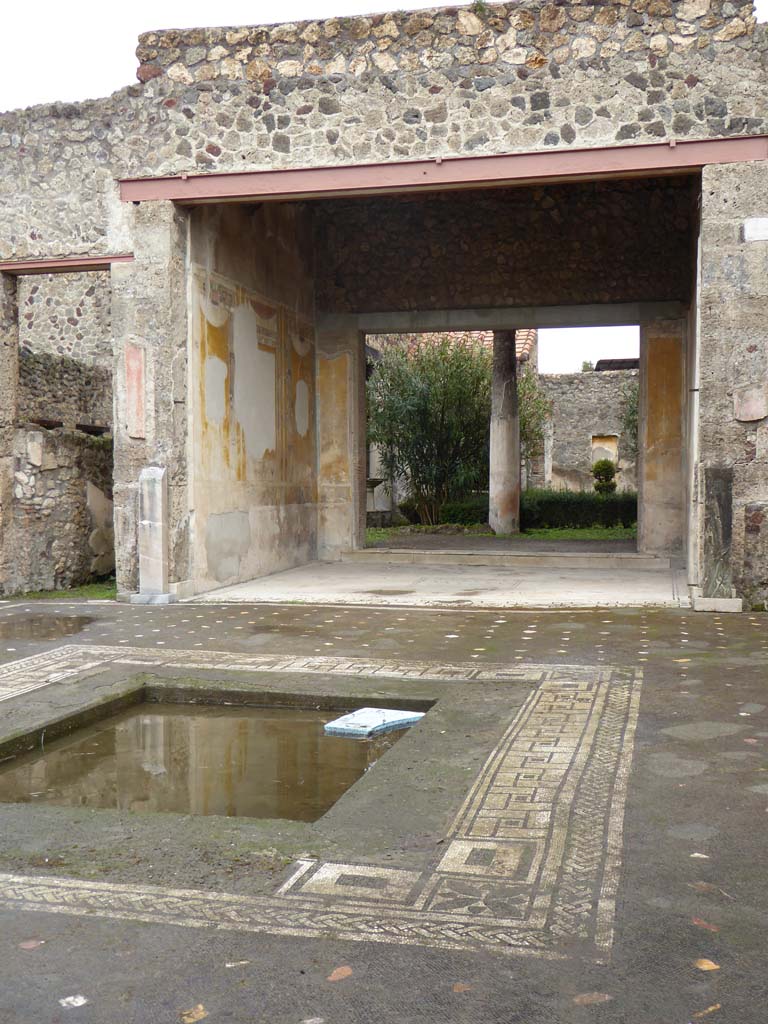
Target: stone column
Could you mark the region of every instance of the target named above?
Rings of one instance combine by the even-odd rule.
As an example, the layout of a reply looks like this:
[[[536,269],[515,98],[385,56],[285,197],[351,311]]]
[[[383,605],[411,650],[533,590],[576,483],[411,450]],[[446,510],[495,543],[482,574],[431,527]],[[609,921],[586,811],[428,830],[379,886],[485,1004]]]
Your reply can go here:
[[[169,572],[168,589],[174,594],[189,577],[188,538],[190,509],[187,488],[187,319],[186,286],[187,212],[165,202],[143,202],[132,209],[131,235],[135,261],[112,266],[112,318],[115,354],[114,423],[114,499],[116,570],[119,594],[127,595],[139,589],[138,540],[140,473],[147,465],[167,468]]]
[[[174,599],[169,593],[169,526],[167,472],[165,468],[150,466],[141,470],[139,477],[139,511],[138,534],[139,572],[139,593],[130,595],[132,603],[153,604],[168,604]]]
[[[322,560],[337,560],[343,551],[353,549],[363,542],[365,525],[366,473],[365,373],[364,338],[355,324],[330,326],[320,323],[317,334],[318,493],[318,558]]]
[[[14,551],[12,523],[12,512],[14,473],[13,445],[18,406],[18,346],[19,342],[16,279],[10,275],[0,273],[0,594],[12,592],[14,574]]]
[[[651,554],[682,554],[684,531],[684,498],[685,494],[683,434],[685,404],[684,385],[685,324],[682,320],[645,324],[641,329],[640,358],[640,388],[638,417],[638,551]]]
[[[515,335],[513,331],[494,331],[493,350],[492,406],[491,415],[490,438],[489,523],[496,533],[506,534],[520,532],[520,433]]]

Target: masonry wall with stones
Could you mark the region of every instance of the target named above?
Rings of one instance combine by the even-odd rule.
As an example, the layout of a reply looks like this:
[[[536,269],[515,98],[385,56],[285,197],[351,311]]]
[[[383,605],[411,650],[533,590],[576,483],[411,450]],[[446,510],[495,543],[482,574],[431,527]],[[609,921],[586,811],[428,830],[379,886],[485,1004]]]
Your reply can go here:
[[[19,419],[62,425],[70,429],[81,425],[112,429],[112,394],[113,350],[110,310],[110,284],[108,272],[98,272],[23,276],[18,280],[19,354]]]
[[[534,1],[512,6],[494,4],[480,13],[455,9],[273,26],[154,32],[141,36],[139,82],[103,100],[46,105],[0,117],[0,252],[3,258],[130,250],[134,208],[120,205],[115,178],[197,171],[295,167],[576,147],[761,133],[768,123],[768,28],[755,25],[750,2],[703,0],[549,4]]]
[[[765,216],[768,191],[768,163],[743,166],[730,165],[705,168],[702,195],[702,258],[700,296],[699,462],[694,481],[694,501],[698,510],[697,528],[702,574],[699,581],[707,596],[728,596],[733,586],[754,606],[768,606],[768,315],[768,241],[746,241],[742,225],[747,217]]]
[[[0,593],[8,594],[31,589],[51,589],[68,587],[107,575],[114,569],[114,538],[112,526],[112,439],[90,437],[78,431],[17,429],[14,433],[13,446],[14,458],[12,514],[4,524],[4,541],[13,551],[0,583]]]
[[[693,245],[698,187],[689,177],[527,188],[462,191],[428,195],[339,200],[318,204],[315,213],[315,234],[318,257],[317,301],[320,311],[359,312],[439,308],[557,305],[643,301],[689,301],[695,274]]]
[[[172,547],[179,580],[189,565],[190,512],[187,473],[185,214],[157,203],[121,204],[116,178],[202,171],[254,170],[521,152],[762,134],[768,130],[768,28],[755,25],[751,3],[726,0],[639,0],[624,2],[550,4],[533,2],[272,26],[148,33],[139,40],[139,82],[103,100],[41,106],[0,116],[0,259],[134,251],[137,262],[113,267],[113,331],[117,345],[116,495],[122,588],[135,589],[135,567],[130,555],[136,532],[136,481],[140,467],[155,461],[171,469]],[[726,199],[737,191],[726,176],[709,176],[713,193],[704,203],[704,214],[720,222],[733,261],[745,257],[737,243],[746,202]],[[125,354],[134,343],[144,352],[144,429],[139,437],[130,436],[123,387],[127,374]],[[703,369],[713,350],[726,351],[733,340],[726,309],[714,301],[702,304]],[[701,463],[728,463],[741,430],[732,410],[717,442],[709,431]],[[758,521],[746,507],[760,503],[759,482],[752,468],[733,492],[735,524]],[[707,392],[720,415],[731,399],[725,379],[713,373]],[[704,263],[732,289],[736,266],[718,263],[724,250],[711,249]],[[737,538],[729,549],[738,564],[735,581],[760,546]],[[3,311],[0,325],[9,339],[17,329]],[[4,419],[2,466],[11,458]],[[764,333],[752,343],[765,346]]]
[[[551,411],[546,431],[544,456],[533,460],[528,477],[528,485],[592,491],[594,483],[591,469],[594,459],[593,438],[615,436],[618,440],[618,468],[617,483],[620,489],[635,489],[635,456],[627,444],[623,421],[626,391],[638,384],[638,370],[570,373],[566,374],[540,374],[539,379],[544,393],[551,404]]]

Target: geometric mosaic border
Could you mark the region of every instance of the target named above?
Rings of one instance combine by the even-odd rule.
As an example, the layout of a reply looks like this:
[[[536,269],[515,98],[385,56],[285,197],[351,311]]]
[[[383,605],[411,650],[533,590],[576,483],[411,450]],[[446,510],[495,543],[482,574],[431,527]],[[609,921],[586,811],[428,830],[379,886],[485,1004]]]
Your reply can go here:
[[[510,722],[480,771],[432,862],[422,872],[387,866],[302,860],[274,896],[251,898],[228,894],[0,874],[0,906],[218,928],[471,950],[480,949],[558,957],[577,942],[581,951],[605,960],[612,944],[616,889],[619,881],[625,799],[640,693],[640,673],[607,667],[529,665],[504,671],[504,678],[530,681],[535,687]],[[0,669],[0,690],[19,692],[101,670],[109,663],[193,667],[184,652],[72,646],[58,649],[59,659],[43,656]],[[440,678],[438,665],[366,662],[367,672],[356,672],[358,659],[276,659],[194,652],[197,668],[223,668],[274,671],[371,674],[375,664],[385,664],[401,677]],[[473,678],[499,678],[489,666],[468,665]],[[26,668],[9,679],[6,671]]]

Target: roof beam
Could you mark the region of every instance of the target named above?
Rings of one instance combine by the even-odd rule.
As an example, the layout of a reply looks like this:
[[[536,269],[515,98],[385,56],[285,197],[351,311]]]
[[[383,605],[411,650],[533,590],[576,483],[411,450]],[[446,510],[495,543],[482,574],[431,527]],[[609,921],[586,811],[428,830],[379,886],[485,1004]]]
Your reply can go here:
[[[0,261],[0,272],[18,276],[57,273],[67,273],[108,270],[113,263],[129,262],[133,261],[133,254],[121,254],[119,255],[44,257],[35,259]]]
[[[768,160],[768,135],[709,140],[689,140],[647,144],[470,157],[438,157],[434,159],[387,163],[204,174],[122,179],[119,184],[122,201],[170,200],[184,205],[218,202],[281,200],[452,189],[638,176],[693,173],[710,164]]]

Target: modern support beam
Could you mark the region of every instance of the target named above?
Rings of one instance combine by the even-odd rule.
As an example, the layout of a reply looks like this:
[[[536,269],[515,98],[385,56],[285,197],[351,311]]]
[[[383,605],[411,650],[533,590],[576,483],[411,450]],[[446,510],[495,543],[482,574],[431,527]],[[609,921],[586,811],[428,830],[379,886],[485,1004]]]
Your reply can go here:
[[[463,188],[519,185],[533,183],[649,175],[694,173],[711,164],[768,159],[768,136],[752,136],[711,140],[672,140],[660,143],[468,157],[438,157],[433,159],[362,165],[217,173],[120,180],[122,201],[170,200],[183,204],[233,201],[278,200]]]
[[[16,276],[56,273],[71,273],[89,271],[109,270],[113,263],[129,262],[133,260],[133,254],[116,255],[49,257],[22,260],[0,261],[0,272]]]
[[[498,534],[519,533],[520,521],[520,432],[515,331],[495,331],[493,341],[492,399],[490,438],[489,520],[492,529]]]

